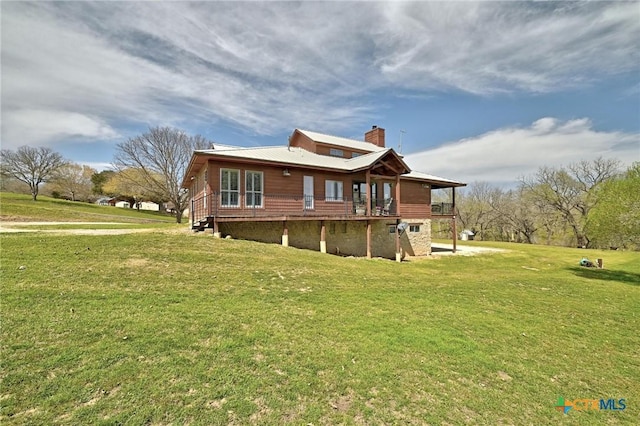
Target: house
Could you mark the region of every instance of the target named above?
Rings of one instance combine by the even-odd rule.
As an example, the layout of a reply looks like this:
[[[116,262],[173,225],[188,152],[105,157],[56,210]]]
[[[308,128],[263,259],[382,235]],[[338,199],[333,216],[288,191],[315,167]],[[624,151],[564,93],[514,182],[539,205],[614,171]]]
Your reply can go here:
[[[252,148],[234,147],[216,144],[210,149],[194,151],[181,186],[190,191],[190,210],[192,229],[199,231],[210,228],[217,237],[227,234],[236,238],[275,243],[339,254],[372,257],[384,257],[399,260],[405,255],[425,255],[431,253],[431,220],[436,217],[452,219],[454,244],[456,236],[453,203],[440,204],[432,211],[431,190],[449,188],[455,204],[455,188],[466,184],[412,171],[394,149],[385,147],[385,130],[374,125],[361,141],[297,129],[290,135],[288,145]]]
[[[154,211],[160,211],[160,205],[154,202],[150,201],[141,201],[136,204],[131,205],[130,201],[124,200],[120,200],[114,203],[115,207],[126,208],[136,208],[137,210]]]
[[[111,197],[100,197],[95,201],[95,205],[96,204],[104,206],[115,206],[116,202],[115,198]]]

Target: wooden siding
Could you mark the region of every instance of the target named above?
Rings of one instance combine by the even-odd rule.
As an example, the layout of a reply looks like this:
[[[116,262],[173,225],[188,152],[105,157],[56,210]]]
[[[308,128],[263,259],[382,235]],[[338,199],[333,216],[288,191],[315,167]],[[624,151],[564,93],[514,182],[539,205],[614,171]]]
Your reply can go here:
[[[431,217],[430,204],[431,193],[430,188],[423,188],[422,183],[410,181],[401,180],[400,186],[401,194],[401,199],[400,214],[403,219],[407,218],[424,219]]]
[[[292,147],[299,147],[311,152],[321,155],[331,156],[330,151],[332,149],[338,149],[343,151],[343,158],[353,158],[354,153],[363,155],[369,153],[369,151],[355,149],[336,145],[317,143],[303,134],[297,132],[290,138],[289,145]]]
[[[316,143],[311,139],[305,135],[296,131],[289,141],[289,146],[294,147],[299,147],[311,152],[316,152]]]
[[[304,176],[314,176],[314,194],[316,198],[325,198],[325,180],[343,181],[343,196],[350,198],[352,193],[352,182],[357,181],[365,181],[365,173],[350,174],[335,172],[288,168],[283,166],[250,165],[232,162],[226,162],[210,160],[208,164],[208,184],[211,191],[220,192],[220,169],[227,169],[240,170],[240,192],[244,194],[245,182],[245,171],[263,172],[264,182],[264,193],[278,195],[303,195],[303,182]],[[286,168],[289,172],[290,176],[284,176],[282,171]]]
[[[352,174],[290,167],[252,164],[230,161],[209,160],[206,167],[194,178],[197,183],[197,191],[193,193],[193,198],[198,200],[193,210],[213,212],[218,208],[218,216],[247,216],[247,208],[254,208],[246,205],[245,191],[246,185],[246,171],[263,172],[263,206],[255,207],[257,211],[250,214],[258,216],[274,213],[281,214],[300,214],[304,209],[304,176],[312,176],[314,180],[314,209],[308,209],[308,214],[337,215],[341,216],[355,214],[357,206],[353,202],[353,183],[366,181],[366,174],[362,172]],[[400,217],[408,219],[426,219],[431,217],[430,196],[430,188],[424,188],[422,182],[401,180]],[[220,198],[215,198],[212,193],[220,193],[220,169],[239,170],[239,206],[220,206]],[[395,199],[390,210],[393,216],[399,202],[396,198],[395,181],[390,179],[377,178],[370,181],[376,184],[376,193],[371,194],[376,203],[371,209],[373,215],[380,213],[388,200],[384,200],[384,184],[389,182],[392,186],[390,197]],[[326,201],[325,184],[326,180],[340,181],[343,185],[343,201]],[[286,167],[289,176],[282,175]],[[202,200],[206,188],[207,198]],[[207,182],[204,181],[205,170],[207,175]]]

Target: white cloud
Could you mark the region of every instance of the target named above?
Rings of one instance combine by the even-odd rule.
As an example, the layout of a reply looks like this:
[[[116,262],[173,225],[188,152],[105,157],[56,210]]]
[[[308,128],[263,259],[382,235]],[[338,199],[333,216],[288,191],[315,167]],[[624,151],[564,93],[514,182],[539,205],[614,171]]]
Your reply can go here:
[[[119,136],[116,130],[98,119],[74,112],[38,110],[15,110],[4,114],[2,126],[6,126],[6,132],[3,130],[3,148],[13,149],[26,144],[33,144],[41,146],[46,146],[60,139],[71,139],[83,142],[91,142],[96,140],[113,139]]]
[[[386,10],[381,50],[385,54],[379,58],[381,72],[392,82],[409,88],[442,90],[450,88],[481,94],[522,90],[530,92],[552,92],[582,85],[598,76],[615,74],[635,69],[640,58],[637,41],[640,36],[640,15],[637,3],[589,3],[457,2],[391,2],[385,4]]]
[[[92,136],[133,125],[174,125],[212,123],[220,120],[254,134],[269,135],[287,131],[296,126],[338,133],[368,124],[381,110],[371,100],[379,90],[402,88],[418,92],[453,90],[485,95],[500,92],[545,92],[561,90],[637,67],[639,56],[640,21],[636,2],[601,3],[413,2],[362,3],[314,2],[291,3],[167,2],[2,2],[2,143],[13,144],[18,134],[26,144],[44,140],[63,140],[71,130],[60,131],[60,127],[79,127]],[[54,122],[27,120],[34,111],[48,111]],[[61,125],[58,115],[81,119],[76,125]],[[93,129],[80,117],[97,122]]]
[[[531,175],[544,166],[558,167],[584,160],[591,160],[600,157],[620,160],[623,165],[628,165],[635,161],[640,161],[640,133],[604,132],[595,130],[588,119],[577,119],[563,122],[551,117],[545,117],[534,122],[528,127],[502,128],[476,137],[465,139],[422,152],[406,155],[405,160],[415,170],[445,177],[454,176],[456,180],[467,182],[484,181],[499,184],[510,184],[516,182],[519,177]]]

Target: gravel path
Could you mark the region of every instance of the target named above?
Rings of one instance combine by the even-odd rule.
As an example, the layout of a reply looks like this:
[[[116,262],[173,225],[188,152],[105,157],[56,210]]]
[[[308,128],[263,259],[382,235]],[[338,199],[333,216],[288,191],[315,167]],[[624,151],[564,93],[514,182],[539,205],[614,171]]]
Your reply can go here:
[[[36,229],[29,229],[34,226],[61,225],[93,225],[97,226],[106,225],[134,225],[133,223],[111,222],[10,222],[4,221],[0,223],[0,233],[31,233],[36,232],[41,233],[83,235],[116,235],[136,233],[147,232],[153,231],[153,229],[142,229],[138,228],[134,229],[51,229],[46,230]]]
[[[493,248],[476,246],[469,246],[457,244],[456,247],[456,253],[453,253],[453,245],[444,243],[432,243],[432,255],[436,256],[445,255],[462,255],[469,256],[482,253],[494,253],[505,252],[509,250]]]

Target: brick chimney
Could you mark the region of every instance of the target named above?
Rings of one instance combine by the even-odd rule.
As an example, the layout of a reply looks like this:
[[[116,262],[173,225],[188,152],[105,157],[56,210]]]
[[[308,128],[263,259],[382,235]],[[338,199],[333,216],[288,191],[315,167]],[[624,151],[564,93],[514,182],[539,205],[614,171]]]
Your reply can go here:
[[[383,148],[385,147],[385,129],[379,127],[374,125],[371,130],[365,133],[365,141],[373,144]]]

